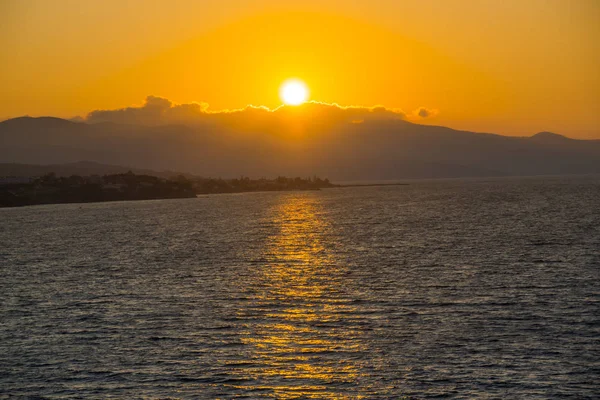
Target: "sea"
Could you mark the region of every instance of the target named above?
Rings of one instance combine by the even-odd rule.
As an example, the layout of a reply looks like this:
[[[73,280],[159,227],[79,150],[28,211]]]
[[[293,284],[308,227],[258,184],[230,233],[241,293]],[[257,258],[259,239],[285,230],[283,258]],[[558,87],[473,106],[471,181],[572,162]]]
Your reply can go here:
[[[600,399],[600,176],[578,176],[425,181],[412,181],[406,186],[350,187],[308,191],[211,195],[190,199],[52,205],[0,209],[0,399],[566,399]]]

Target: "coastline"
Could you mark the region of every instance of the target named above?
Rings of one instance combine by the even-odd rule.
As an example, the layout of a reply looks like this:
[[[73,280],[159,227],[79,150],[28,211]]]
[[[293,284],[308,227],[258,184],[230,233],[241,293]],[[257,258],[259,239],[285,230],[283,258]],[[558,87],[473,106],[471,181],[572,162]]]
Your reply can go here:
[[[193,193],[186,191],[171,193],[167,195],[131,196],[120,196],[113,194],[104,198],[84,199],[75,199],[71,200],[59,199],[31,200],[31,201],[9,204],[5,202],[0,203],[0,208],[11,208],[33,206],[59,204],[82,204],[111,202],[130,201],[161,200],[202,198],[213,195],[252,193],[286,192],[305,191],[319,191],[323,189],[334,189],[360,187],[400,186],[408,186],[408,183],[375,183],[371,184],[332,184],[322,187],[298,188],[282,188],[270,189],[248,190],[226,191],[197,192]]]

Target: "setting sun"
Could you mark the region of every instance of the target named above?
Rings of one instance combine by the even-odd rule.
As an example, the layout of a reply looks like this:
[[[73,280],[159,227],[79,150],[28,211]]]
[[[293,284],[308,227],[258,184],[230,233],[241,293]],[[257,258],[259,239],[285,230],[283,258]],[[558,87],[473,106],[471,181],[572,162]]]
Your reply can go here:
[[[107,398],[434,398],[446,393],[459,398],[600,398],[598,302],[600,251],[600,0],[186,0],[149,2],[142,0],[0,0],[0,155],[0,295],[0,370],[0,397],[59,398],[75,392],[80,399]]]
[[[299,80],[295,79],[291,79],[284,82],[281,86],[280,91],[280,95],[281,99],[285,104],[290,105],[299,105],[305,102],[308,98],[309,91],[305,83]]]

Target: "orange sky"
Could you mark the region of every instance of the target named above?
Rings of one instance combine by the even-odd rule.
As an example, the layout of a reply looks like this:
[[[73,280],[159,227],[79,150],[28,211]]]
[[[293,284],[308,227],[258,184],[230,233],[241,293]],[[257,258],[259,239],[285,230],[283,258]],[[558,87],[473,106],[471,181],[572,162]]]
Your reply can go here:
[[[514,135],[529,135],[544,129],[580,138],[600,138],[600,2],[593,0],[461,1],[343,0],[252,0],[189,1],[151,2],[144,1],[0,0],[0,88],[0,119],[28,114],[70,117],[98,109],[112,109],[142,103],[147,95],[163,96],[176,103],[207,102],[212,110],[240,108],[248,104],[276,107],[281,103],[277,93],[280,83],[290,77],[300,78],[309,85],[312,100],[349,105],[381,105],[410,114],[422,106],[439,112],[421,122],[457,128]]]

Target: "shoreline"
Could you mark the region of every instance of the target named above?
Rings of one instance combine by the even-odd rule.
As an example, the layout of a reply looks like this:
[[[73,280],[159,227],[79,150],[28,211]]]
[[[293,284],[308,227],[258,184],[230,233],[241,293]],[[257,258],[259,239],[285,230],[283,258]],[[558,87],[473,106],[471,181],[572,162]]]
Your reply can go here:
[[[162,197],[136,198],[109,199],[105,200],[79,201],[66,201],[48,202],[28,204],[8,205],[0,205],[0,209],[5,208],[16,208],[47,205],[62,204],[90,204],[97,203],[120,202],[146,201],[151,200],[162,200],[185,199],[203,198],[212,195],[234,194],[251,193],[289,192],[319,191],[325,189],[333,189],[359,187],[395,186],[408,186],[408,183],[374,183],[372,184],[345,184],[341,185],[333,184],[332,186],[317,188],[309,188],[303,189],[297,188],[270,190],[258,190],[236,191],[232,192],[228,191],[203,193],[197,193],[193,196],[188,195],[184,196]]]
[[[336,185],[335,187],[345,188],[348,187],[364,187],[385,186],[407,186],[411,184],[407,183],[373,183],[371,184],[352,184]]]

